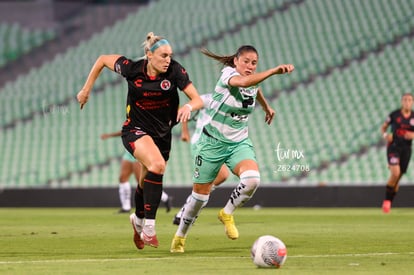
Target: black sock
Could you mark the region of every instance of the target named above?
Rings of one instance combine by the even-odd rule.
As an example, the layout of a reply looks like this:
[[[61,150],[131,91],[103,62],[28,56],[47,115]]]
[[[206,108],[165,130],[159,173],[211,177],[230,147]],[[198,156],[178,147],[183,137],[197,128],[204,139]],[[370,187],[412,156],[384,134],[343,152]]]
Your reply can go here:
[[[163,174],[156,174],[149,171],[144,179],[144,188],[143,186],[144,194],[144,201],[145,219],[155,219],[156,215],[161,199],[163,187],[162,184]]]
[[[390,200],[392,202],[395,196],[396,192],[394,191],[394,187],[388,186],[387,184],[386,189],[386,193],[385,198],[386,200]]]
[[[135,212],[136,216],[141,219],[145,217],[144,212],[144,205],[143,192],[142,188],[138,187],[140,186],[138,184],[137,186],[134,198],[135,198],[135,206],[136,204]]]

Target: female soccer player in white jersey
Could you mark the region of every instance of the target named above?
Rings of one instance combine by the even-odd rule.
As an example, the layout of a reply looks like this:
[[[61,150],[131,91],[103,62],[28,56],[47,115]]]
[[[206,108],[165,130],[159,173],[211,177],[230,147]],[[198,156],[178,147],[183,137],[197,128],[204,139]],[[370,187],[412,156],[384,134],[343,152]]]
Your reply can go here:
[[[233,212],[240,207],[252,197],[260,183],[260,174],[252,143],[248,136],[248,115],[254,110],[256,98],[260,89],[257,85],[264,80],[273,75],[278,74],[290,73],[294,70],[294,66],[290,64],[280,65],[262,72],[255,73],[258,61],[258,52],[253,46],[245,45],[239,48],[235,54],[227,56],[217,55],[207,50],[202,50],[202,53],[218,61],[224,65],[221,75],[216,85],[211,104],[208,109],[209,121],[205,126],[195,148],[194,156],[193,187],[191,200],[187,204],[175,235],[172,241],[170,251],[174,253],[184,253],[185,239],[194,220],[199,214],[202,207],[208,200],[213,181],[222,165],[226,164],[234,174],[240,178],[240,183],[236,186],[224,208],[220,210],[218,217],[225,227],[225,231],[229,239],[237,239],[239,234],[234,222]],[[270,124],[274,114],[270,113],[271,108],[267,107],[265,121]],[[257,98],[259,102],[264,99]]]
[[[191,138],[191,149],[193,153],[196,147],[195,145],[199,139],[201,135],[205,125],[210,121],[210,117],[207,113],[209,105],[212,101],[212,94],[210,93],[199,96],[203,102],[203,108],[198,111],[198,116],[196,119],[196,127],[194,132]],[[220,169],[216,177],[213,181],[210,193],[214,191],[216,187],[223,183],[229,176],[229,171],[225,164],[223,164]],[[263,109],[271,120],[276,112],[269,106],[260,89],[258,90],[257,99]],[[186,200],[186,204],[183,205],[179,212],[175,215],[173,220],[173,224],[179,225],[182,215],[185,209],[187,203],[190,202],[192,195],[190,194]],[[183,121],[182,126],[182,140],[187,141],[189,140],[189,132],[187,127],[188,123]],[[203,207],[208,203],[206,201]]]

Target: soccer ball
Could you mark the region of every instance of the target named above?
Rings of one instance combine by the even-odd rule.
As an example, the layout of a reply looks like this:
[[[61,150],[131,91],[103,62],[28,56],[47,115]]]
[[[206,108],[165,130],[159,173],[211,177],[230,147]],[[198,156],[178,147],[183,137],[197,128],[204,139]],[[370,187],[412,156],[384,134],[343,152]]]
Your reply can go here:
[[[251,257],[255,265],[259,267],[268,267],[279,268],[283,265],[286,260],[287,256],[287,250],[285,244],[279,239],[273,236],[269,235],[265,235],[260,237],[256,240],[252,246],[251,251]]]

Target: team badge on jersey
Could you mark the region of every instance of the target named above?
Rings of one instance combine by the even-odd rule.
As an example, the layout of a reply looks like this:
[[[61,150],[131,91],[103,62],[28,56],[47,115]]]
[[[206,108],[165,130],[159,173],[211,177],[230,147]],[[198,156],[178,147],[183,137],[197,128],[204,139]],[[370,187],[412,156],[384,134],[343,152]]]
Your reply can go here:
[[[199,178],[200,174],[199,173],[199,169],[197,168],[195,168],[194,175],[193,174],[194,178]]]
[[[166,80],[163,80],[160,84],[161,89],[165,91],[169,90],[171,86],[171,82],[170,81],[165,79]]]
[[[411,126],[414,126],[414,118],[411,118],[409,122]]]

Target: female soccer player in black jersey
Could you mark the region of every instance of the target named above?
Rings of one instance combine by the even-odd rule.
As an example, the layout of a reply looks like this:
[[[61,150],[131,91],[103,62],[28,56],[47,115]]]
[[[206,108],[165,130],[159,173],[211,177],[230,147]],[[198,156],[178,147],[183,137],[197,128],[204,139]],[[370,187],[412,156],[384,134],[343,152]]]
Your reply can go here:
[[[172,58],[173,51],[167,40],[150,32],[143,44],[145,56],[142,60],[134,61],[120,55],[103,55],[99,56],[92,68],[83,87],[76,97],[82,109],[87,102],[93,86],[101,71],[105,67],[123,76],[128,84],[128,90],[126,110],[126,120],[123,125],[122,132],[122,139],[125,147],[142,165],[141,177],[135,195],[136,210],[130,217],[134,232],[134,243],[138,249],[143,249],[145,244],[157,248],[159,244],[156,236],[155,225],[156,214],[160,201],[163,187],[162,182],[163,176],[169,156],[171,145],[171,129],[176,123],[188,120],[192,111],[201,108],[203,104],[185,69]],[[179,109],[179,98],[177,89],[183,90],[190,101]]]
[[[386,187],[385,199],[382,205],[382,209],[385,214],[390,212],[392,202],[399,188],[399,182],[403,174],[405,174],[407,170],[411,155],[411,150],[412,140],[414,137],[414,112],[412,111],[413,101],[413,94],[405,93],[401,99],[401,108],[391,112],[381,127],[381,131],[384,138],[388,142],[387,147],[387,156],[390,174]],[[387,133],[388,126],[391,126],[391,133]]]

